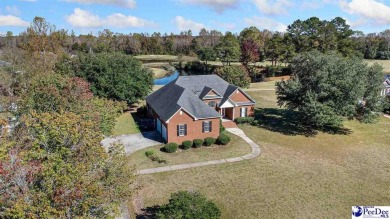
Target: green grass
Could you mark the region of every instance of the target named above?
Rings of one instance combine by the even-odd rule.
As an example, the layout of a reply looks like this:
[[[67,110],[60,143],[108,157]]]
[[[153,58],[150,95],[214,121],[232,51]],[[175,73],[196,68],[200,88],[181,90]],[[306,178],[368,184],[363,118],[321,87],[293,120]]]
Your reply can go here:
[[[168,55],[137,55],[139,56],[135,56],[135,58],[141,61],[145,61],[149,62],[153,61],[154,62],[175,62],[179,61],[179,57],[178,56]],[[198,58],[187,56],[183,56],[181,57],[182,61],[190,61],[195,60]]]
[[[115,136],[126,134],[131,134],[138,133],[141,131],[135,121],[137,118],[135,114],[136,113],[125,112],[120,116],[118,117],[115,125],[113,129],[113,133],[111,133]]]
[[[251,83],[249,88],[248,88],[249,90],[254,89],[275,89],[275,81],[268,81],[266,82],[261,82]]]
[[[377,63],[383,67],[384,68],[383,70],[384,74],[390,74],[390,60],[367,60],[366,58],[365,62],[366,62],[370,65],[374,64],[372,63]]]
[[[381,117],[378,123],[372,124],[362,124],[356,121],[345,121],[345,128],[349,130],[350,134],[331,134],[320,132],[312,137],[306,137],[299,128],[293,125],[297,122],[292,119],[286,119],[287,115],[283,109],[277,108],[273,91],[248,92],[257,102],[257,107],[264,107],[269,114],[268,125],[256,127],[249,125],[240,126],[250,138],[260,145],[262,151],[261,155],[253,159],[240,162],[209,166],[163,173],[139,176],[137,183],[139,189],[133,200],[135,210],[158,204],[166,203],[171,193],[181,190],[198,190],[217,203],[222,212],[222,218],[349,218],[352,205],[388,205],[390,198],[389,182],[390,174],[390,119]]]
[[[258,66],[262,66],[265,67],[265,66],[273,64],[269,61],[264,61],[262,62],[256,62],[257,67]],[[217,66],[221,66],[224,64],[220,61],[209,61],[206,63],[212,65]],[[240,62],[231,62],[231,65],[242,65],[242,63]]]
[[[219,145],[215,145],[208,147],[203,146],[199,148],[191,148],[187,150],[183,150],[179,149],[176,153],[168,153],[160,151],[163,145],[152,147],[139,151],[138,151],[131,155],[131,163],[135,165],[137,169],[142,169],[165,166],[170,165],[181,164],[185,163],[198,162],[221,159],[230,158],[241,156],[251,153],[251,147],[242,139],[232,134],[228,133],[228,134],[232,139],[228,145],[224,146]],[[151,161],[150,159],[145,156],[145,151],[150,150],[150,149],[154,150],[157,156],[167,161],[167,164],[160,163]]]

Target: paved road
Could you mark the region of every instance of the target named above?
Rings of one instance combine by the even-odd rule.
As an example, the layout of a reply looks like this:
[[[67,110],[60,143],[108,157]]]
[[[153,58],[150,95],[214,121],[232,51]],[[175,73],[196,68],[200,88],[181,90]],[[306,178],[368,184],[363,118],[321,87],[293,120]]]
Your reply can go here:
[[[159,134],[155,131],[150,131],[152,132],[146,132],[134,134],[123,135],[111,138],[106,138],[100,143],[106,148],[111,144],[116,142],[121,143],[124,145],[126,153],[130,154],[134,153],[134,152],[148,147],[157,145],[162,144],[161,138]]]
[[[184,164],[174,165],[155,168],[145,169],[137,171],[138,174],[149,174],[163,172],[172,171],[176,170],[192,168],[202,166],[212,165],[226,163],[236,162],[254,158],[258,156],[261,152],[260,147],[249,138],[248,138],[242,130],[238,128],[228,128],[226,130],[242,138],[250,145],[252,149],[252,153],[239,157],[229,158],[227,159],[215,160],[203,162],[190,163]]]

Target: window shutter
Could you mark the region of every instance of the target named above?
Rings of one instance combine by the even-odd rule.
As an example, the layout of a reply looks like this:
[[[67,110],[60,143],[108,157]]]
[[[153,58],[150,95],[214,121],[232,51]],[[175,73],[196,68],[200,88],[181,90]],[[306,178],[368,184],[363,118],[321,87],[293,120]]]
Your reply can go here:
[[[209,132],[212,132],[212,121],[210,121],[209,124]]]
[[[202,122],[202,133],[206,132],[205,131],[205,122]]]
[[[184,124],[184,128],[185,132],[184,134],[186,137],[187,133],[187,124]]]
[[[180,136],[179,132],[180,126],[181,125],[177,125],[177,136]]]
[[[245,108],[245,117],[247,117],[247,108],[245,106],[244,110]]]

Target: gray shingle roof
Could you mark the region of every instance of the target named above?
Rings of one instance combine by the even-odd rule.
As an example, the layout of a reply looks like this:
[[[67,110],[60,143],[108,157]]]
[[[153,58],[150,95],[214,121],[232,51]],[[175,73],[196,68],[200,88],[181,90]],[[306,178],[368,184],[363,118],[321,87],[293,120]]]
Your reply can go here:
[[[198,119],[205,118],[210,118],[221,117],[221,115],[213,108],[204,103],[201,98],[208,94],[212,89],[219,93],[223,98],[222,102],[227,100],[228,98],[238,87],[231,85],[217,75],[198,75],[194,76],[181,76],[148,96],[146,99],[147,102],[162,119],[166,121],[172,116],[182,107],[183,109]]]

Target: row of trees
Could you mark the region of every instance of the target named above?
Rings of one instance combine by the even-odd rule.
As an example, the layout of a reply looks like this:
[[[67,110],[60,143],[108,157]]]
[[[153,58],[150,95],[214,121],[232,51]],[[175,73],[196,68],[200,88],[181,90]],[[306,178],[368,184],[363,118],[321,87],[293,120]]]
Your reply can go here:
[[[45,52],[52,52],[57,54],[60,50],[66,53],[70,53],[78,51],[85,52],[123,52],[127,54],[137,55],[142,54],[198,55],[206,61],[218,58],[227,63],[241,60],[246,63],[267,59],[274,62],[290,60],[293,54],[315,49],[324,52],[335,50],[345,55],[359,55],[368,59],[390,59],[390,30],[386,30],[380,33],[372,33],[365,35],[360,31],[351,30],[344,19],[337,17],[329,21],[312,17],[306,20],[297,20],[287,27],[286,33],[271,32],[267,30],[260,31],[255,27],[244,28],[238,35],[228,32],[224,34],[219,31],[202,29],[196,37],[189,31],[184,31],[179,34],[162,34],[156,32],[152,34],[136,33],[131,34],[115,33],[107,29],[100,32],[95,36],[91,34],[78,36],[72,31],[62,29],[57,31],[54,26],[47,23],[44,18],[36,17],[30,28],[16,36],[11,32],[7,32],[5,36],[0,37],[0,49],[15,48]],[[31,40],[32,36],[36,38]]]

